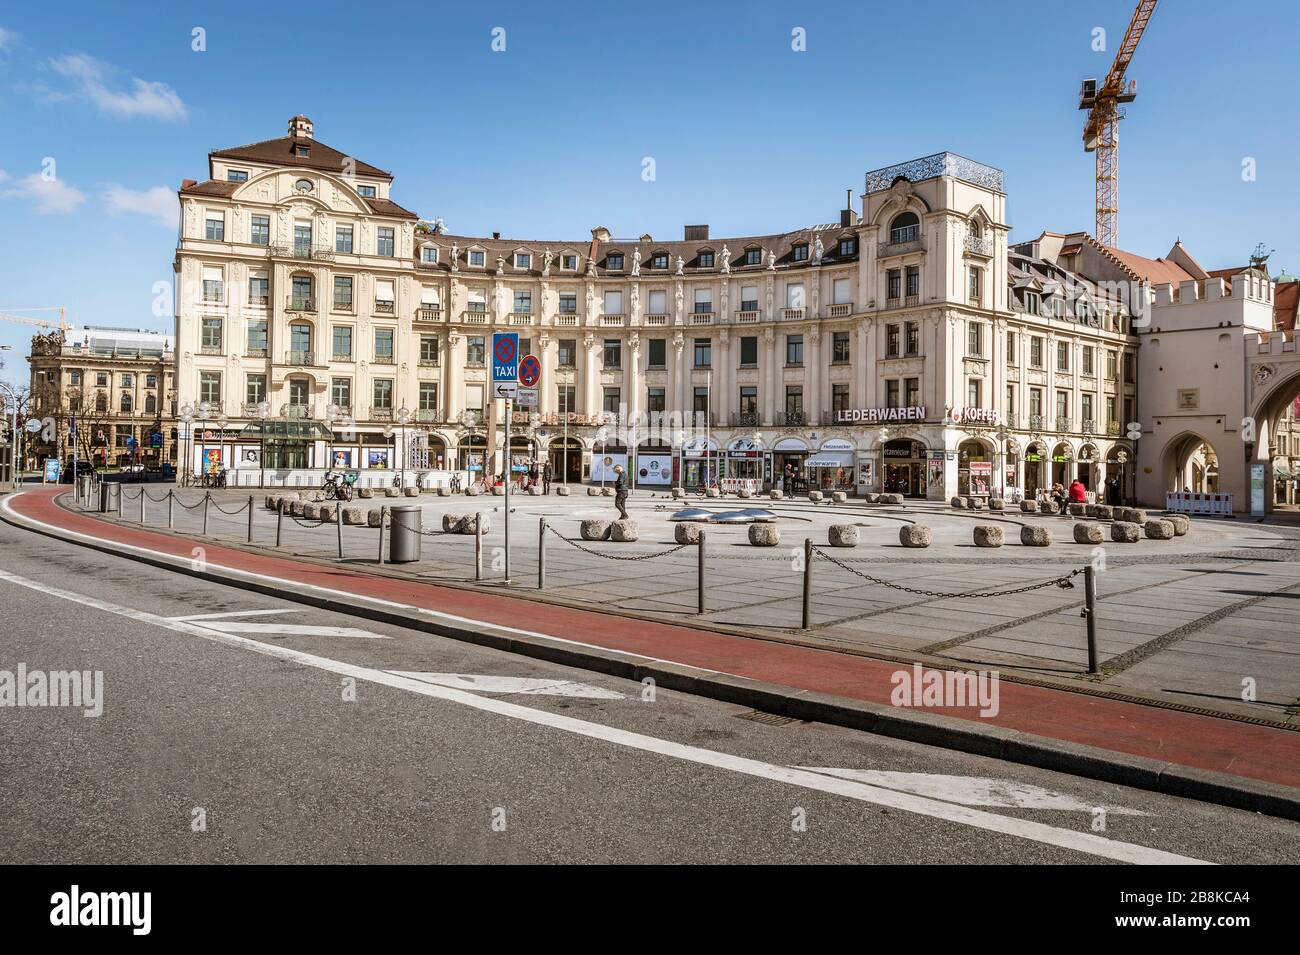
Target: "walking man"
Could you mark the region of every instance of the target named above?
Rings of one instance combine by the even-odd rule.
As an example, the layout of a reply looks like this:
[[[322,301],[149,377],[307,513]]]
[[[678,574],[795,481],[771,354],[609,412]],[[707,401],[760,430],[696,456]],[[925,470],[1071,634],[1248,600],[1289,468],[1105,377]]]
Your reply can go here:
[[[549,459],[544,463],[542,471],[543,493],[549,495],[551,489],[551,485],[553,477],[552,466]]]
[[[625,520],[630,519],[625,506],[628,495],[628,482],[622,465],[616,465],[614,469],[616,476],[614,484],[614,498],[615,506],[619,511],[621,519]]]

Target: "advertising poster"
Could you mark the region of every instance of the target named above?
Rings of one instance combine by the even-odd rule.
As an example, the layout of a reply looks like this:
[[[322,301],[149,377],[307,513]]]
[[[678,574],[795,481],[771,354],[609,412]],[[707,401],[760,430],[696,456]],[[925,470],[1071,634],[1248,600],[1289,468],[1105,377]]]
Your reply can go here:
[[[353,449],[334,449],[331,454],[331,465],[333,469],[349,469],[353,467]]]
[[[204,472],[208,472],[223,467],[223,449],[220,447],[202,449],[202,454],[201,465]]]
[[[639,455],[637,459],[637,484],[663,486],[671,486],[673,474],[673,461],[671,455]]]
[[[621,465],[627,470],[627,453],[608,453],[603,455],[596,451],[592,457],[592,467],[590,479],[592,483],[613,483],[617,476],[613,469],[617,465]]]
[[[261,461],[261,448],[258,446],[248,446],[240,448],[238,454],[237,467],[244,468],[256,468],[260,467]]]
[[[874,479],[873,466],[873,461],[864,459],[858,461],[857,482],[859,487],[864,488],[870,488],[873,484]]]
[[[44,475],[43,480],[47,483],[58,483],[60,475],[60,461],[56,458],[47,458],[44,462]]]
[[[370,450],[367,453],[367,464],[368,468],[385,469],[389,467],[389,451],[386,449]]]

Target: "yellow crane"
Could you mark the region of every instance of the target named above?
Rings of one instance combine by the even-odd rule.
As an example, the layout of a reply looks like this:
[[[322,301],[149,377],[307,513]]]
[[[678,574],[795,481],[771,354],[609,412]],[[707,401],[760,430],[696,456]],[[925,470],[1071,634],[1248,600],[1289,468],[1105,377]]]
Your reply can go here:
[[[1108,74],[1099,86],[1096,78],[1084,79],[1080,93],[1079,109],[1089,110],[1083,133],[1085,152],[1095,152],[1096,174],[1096,238],[1102,245],[1113,247],[1118,244],[1118,124],[1126,113],[1120,106],[1136,99],[1136,81],[1125,82],[1126,71],[1157,4],[1157,0],[1140,0]]]
[[[48,329],[56,329],[66,332],[72,327],[65,320],[65,308],[61,306],[52,307],[15,308],[9,309],[0,308],[0,321],[6,321]],[[59,316],[57,322],[40,320],[14,314],[11,312],[51,312],[56,310]]]

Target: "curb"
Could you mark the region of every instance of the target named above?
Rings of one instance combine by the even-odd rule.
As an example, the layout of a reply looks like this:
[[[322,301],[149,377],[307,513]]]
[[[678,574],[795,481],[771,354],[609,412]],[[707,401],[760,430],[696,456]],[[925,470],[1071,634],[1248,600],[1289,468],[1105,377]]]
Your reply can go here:
[[[649,678],[664,688],[802,720],[813,721],[1179,797],[1300,821],[1300,789],[1055,739],[918,710],[891,707],[690,666],[653,660],[621,651],[559,643],[543,637],[526,637],[501,631],[486,622],[470,627],[432,621],[411,613],[362,606],[303,591],[290,582],[274,586],[171,560],[116,550],[109,543],[92,544],[30,525],[0,510],[0,520],[30,532],[177,573],[334,612],[404,627],[464,642],[638,682]]]

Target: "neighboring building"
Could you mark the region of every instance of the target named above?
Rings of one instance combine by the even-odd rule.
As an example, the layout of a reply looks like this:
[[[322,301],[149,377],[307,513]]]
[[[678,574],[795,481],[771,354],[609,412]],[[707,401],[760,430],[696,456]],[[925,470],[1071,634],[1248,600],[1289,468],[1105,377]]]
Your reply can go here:
[[[31,416],[57,422],[51,441],[42,433],[29,440],[28,451],[38,459],[52,455],[68,461],[74,453],[68,439],[70,419],[76,418],[78,430],[78,458],[91,460],[98,466],[144,465],[152,468],[177,461],[173,337],[169,334],[141,330],[101,327],[88,327],[67,333],[57,332],[33,337],[29,362],[31,366]]]

